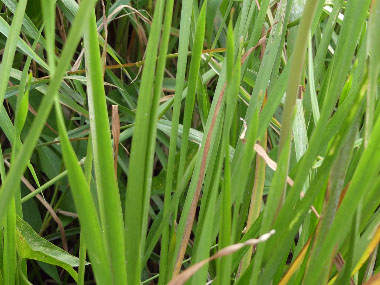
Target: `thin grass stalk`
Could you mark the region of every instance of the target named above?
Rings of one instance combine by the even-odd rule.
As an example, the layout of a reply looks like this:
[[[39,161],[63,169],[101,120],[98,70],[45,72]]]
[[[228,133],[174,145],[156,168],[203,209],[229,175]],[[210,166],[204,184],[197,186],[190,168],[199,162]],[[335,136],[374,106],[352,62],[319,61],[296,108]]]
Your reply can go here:
[[[191,261],[192,264],[205,259],[211,255],[209,249],[212,248],[213,242],[213,226],[216,220],[215,216],[216,200],[219,193],[218,189],[221,182],[217,179],[221,176],[223,160],[225,153],[222,148],[214,149],[219,151],[216,155],[213,177],[210,181],[209,189],[205,188],[207,192],[207,200],[202,198],[201,209],[203,216],[201,213],[201,219],[198,219],[196,234]],[[208,270],[208,266],[203,266],[191,279],[189,284],[198,285],[207,282]]]
[[[186,189],[191,177],[197,158],[198,154],[193,157],[188,166],[186,170],[179,186],[174,194],[169,206],[168,212],[163,215],[163,211],[158,215],[156,219],[153,223],[150,230],[148,237],[148,244],[146,248],[146,252],[145,252],[143,264],[146,264],[154,248],[160,237],[164,227],[168,225],[171,216],[177,209],[179,200],[182,195]],[[176,240],[170,240],[171,244],[169,246],[172,246],[172,242]],[[169,262],[172,259],[168,258]],[[171,248],[169,247],[169,254]]]
[[[309,33],[308,38],[308,75],[309,89],[312,108],[312,110],[314,125],[316,125],[320,117],[320,115],[318,103],[315,86],[314,69],[313,57],[312,38],[311,33]]]
[[[154,87],[153,96],[150,127],[149,134],[149,143],[147,159],[147,163],[149,171],[147,171],[145,181],[149,181],[145,187],[145,207],[143,216],[142,235],[142,249],[145,249],[145,240],[147,228],[148,212],[151,187],[150,178],[153,173],[153,168],[154,150],[156,143],[157,122],[159,101],[163,82],[165,65],[166,65],[167,53],[170,35],[170,29],[172,20],[174,1],[172,0],[168,0],[165,7],[166,9],[165,17],[163,27],[163,32],[161,40],[160,50],[158,60],[156,74],[156,79]],[[165,282],[166,267],[168,263],[167,258],[167,251],[161,249],[160,266],[160,272],[159,283]],[[164,199],[164,213],[166,208],[169,206],[170,192],[169,196]],[[162,237],[161,243],[166,245],[162,248],[165,248],[168,241],[168,232],[167,235]]]
[[[4,225],[4,243],[3,260],[3,264],[4,284],[9,285],[16,284],[16,268],[17,264],[16,245],[16,214],[15,199],[13,196],[10,201],[9,209],[7,214],[6,221]]]
[[[229,144],[229,135],[234,112],[238,96],[240,74],[241,56],[240,57],[242,45],[238,50],[238,55],[235,61],[234,42],[232,23],[230,23],[228,28],[227,43],[227,84],[225,92],[225,105],[225,109],[219,109],[221,124],[216,123],[216,133],[214,147],[209,157],[210,164],[207,167],[204,185],[202,189],[203,193],[195,236],[195,240],[193,250],[192,264],[209,257],[209,250],[215,237],[217,226],[212,226],[218,223],[218,215],[215,215],[215,210],[219,205],[215,205],[217,192],[220,184],[219,178],[222,172],[223,160],[230,160],[229,156],[224,157],[226,153],[225,149]],[[193,284],[203,283],[206,278],[207,267],[200,270],[192,279]],[[231,264],[231,257],[225,259],[222,271],[228,281],[230,276],[231,268],[228,264]],[[219,238],[231,242],[231,222],[228,222],[228,217],[223,217],[227,222],[224,236]],[[229,221],[231,221],[231,203],[225,215],[229,216]],[[224,247],[230,244],[219,244],[220,246]]]
[[[331,37],[334,30],[336,24],[336,20],[338,16],[343,0],[335,0],[333,9],[326,24],[325,28],[323,30],[323,36],[321,41],[318,47],[314,60],[314,78],[315,82],[319,82],[321,78],[320,78],[324,69],[325,58],[328,47],[331,41]]]
[[[289,77],[283,114],[281,125],[281,129],[279,147],[279,156],[280,156],[286,141],[290,140],[292,132],[292,128],[295,105],[299,90],[299,84],[305,60],[307,44],[306,38],[308,37],[318,2],[317,0],[308,0],[305,6],[298,32],[293,52],[295,56],[291,64]],[[288,168],[287,164],[286,168]]]
[[[204,40],[206,17],[207,5],[207,1],[205,1],[202,7],[196,24],[196,28],[194,38],[192,57],[190,65],[188,93],[186,99],[183,130],[179,169],[178,172],[178,179],[182,176],[185,160],[187,153],[187,148],[193,108],[194,108],[196,86],[201,58],[201,52]],[[180,247],[175,246],[179,250],[176,258],[173,276],[176,276],[179,272],[181,267],[191,230],[194,219],[196,204],[197,206],[201,185],[198,181],[197,191],[191,204],[191,208],[189,208],[189,215],[182,213],[181,218],[183,222],[186,218],[186,230],[181,234],[177,234],[177,241],[179,241]],[[206,167],[206,163],[205,160],[202,167],[205,172]]]
[[[153,165],[156,143],[158,110],[160,97],[161,97],[164,74],[167,57],[167,53],[169,42],[173,11],[174,1],[172,0],[168,0],[165,4],[165,9],[166,11],[163,26],[163,32],[161,37],[160,48],[157,64],[156,75],[153,92],[152,108],[150,114],[149,134],[147,153],[146,169],[144,191],[145,195],[144,199],[143,222],[142,227],[141,256],[143,256],[147,232],[148,214],[150,203],[149,203],[151,196],[151,178],[153,174]],[[162,265],[165,269],[166,262]]]
[[[225,119],[223,129],[222,143],[220,148],[222,152],[225,148],[224,166],[225,164],[224,175],[224,180],[222,196],[222,214],[220,230],[220,239],[219,248],[221,249],[226,247],[231,244],[233,236],[232,235],[232,221],[231,217],[232,213],[231,191],[232,193],[231,175],[230,153],[229,152],[231,127],[235,113],[240,84],[241,72],[241,61],[242,41],[240,41],[240,45],[237,51],[237,55],[235,59],[235,45],[234,41],[232,21],[231,20],[228,27],[227,42],[227,93]],[[232,256],[226,256],[220,261],[219,284],[229,284],[232,270]]]
[[[182,2],[181,15],[179,41],[178,56],[175,92],[173,105],[172,126],[170,140],[167,171],[165,186],[165,202],[171,199],[171,193],[173,188],[174,168],[178,135],[178,127],[181,108],[182,94],[184,90],[184,84],[186,72],[187,59],[191,21],[192,6],[193,0],[183,0]],[[167,261],[167,278],[160,282],[164,282],[171,279],[171,276],[174,265],[174,261]],[[163,236],[166,239],[169,229],[164,229]],[[164,251],[166,250],[167,244],[161,244],[165,247]]]
[[[3,182],[4,181],[6,176],[5,169],[4,160],[2,148],[0,143],[0,178]],[[1,221],[0,223],[1,225]]]
[[[229,157],[229,146],[227,143],[224,164],[224,182],[222,196],[222,202],[223,208],[222,212],[220,236],[219,250],[231,244],[231,169]],[[230,281],[232,258],[228,256],[221,259],[219,266],[220,270],[217,279],[218,284],[223,285],[230,284]]]
[[[55,69],[56,64],[55,61],[55,51],[54,53],[55,47],[55,25],[56,13],[55,0],[41,0],[41,4],[44,21],[44,26],[46,41],[46,49],[47,57],[49,68],[49,76],[53,76]]]
[[[196,25],[190,65],[188,80],[188,90],[186,98],[185,105],[183,125],[182,142],[181,146],[179,168],[178,166],[177,182],[182,176],[184,171],[187,152],[188,145],[189,133],[191,125],[195,101],[195,96],[197,81],[201,60],[201,54],[203,46],[205,31],[205,27],[206,19],[205,15],[206,11],[206,4],[203,4],[202,9],[197,21]],[[203,2],[207,4],[207,1]]]
[[[11,70],[16,50],[18,40],[26,8],[27,0],[20,0],[17,5],[16,11],[15,11],[10,30],[5,46],[1,64],[0,71],[0,106],[2,106],[7,88]]]
[[[283,203],[288,172],[290,153],[290,146],[296,99],[298,95],[299,83],[304,64],[307,45],[307,41],[303,40],[307,37],[311,27],[318,1],[316,0],[308,0],[305,6],[297,36],[293,53],[295,55],[291,63],[285,102],[283,113],[278,154],[279,159],[278,168],[275,173],[266,207],[264,213],[264,221],[261,227],[260,233],[268,232],[275,214],[271,211],[278,211],[278,207]],[[257,283],[262,262],[263,255],[266,243],[258,246],[255,258],[251,281],[254,285]],[[277,210],[272,208],[275,204]],[[278,195],[283,197],[274,197]]]
[[[250,209],[249,210],[246,227],[247,232],[251,227],[260,214],[261,209],[262,205],[262,199],[264,187],[265,179],[265,173],[266,165],[264,159],[260,156],[256,155],[256,161],[255,178],[254,185],[251,197]],[[243,273],[248,267],[250,263],[253,252],[253,247],[251,250],[250,248],[242,261],[241,266],[241,272]],[[263,138],[259,143],[266,151],[267,139],[267,133],[265,133]]]
[[[26,195],[21,199],[21,203],[24,203],[28,201],[37,195],[41,193],[45,190],[49,189],[49,187],[55,184],[60,180],[67,176],[67,170],[64,170],[64,171],[44,184],[42,185],[34,191]]]
[[[78,278],[78,284],[80,285],[84,285],[84,280],[86,265],[86,252],[87,248],[86,246],[86,242],[83,231],[81,230],[80,238],[79,251],[79,257]],[[93,153],[93,149],[92,144],[91,135],[90,133],[87,145],[87,149],[85,165],[84,170],[85,168],[85,177],[88,185],[90,185],[92,176]]]
[[[262,0],[260,4],[260,9],[256,19],[255,19],[252,33],[249,40],[248,47],[248,48],[252,48],[253,47],[258,43],[261,33],[267,14],[268,9],[270,2],[270,0]],[[247,68],[246,68],[248,63],[250,59],[250,55],[247,60],[243,63],[242,68],[242,72],[241,76],[243,77]],[[248,21],[245,23],[245,29],[246,31],[250,23]],[[257,3],[251,3],[251,7],[253,5],[257,5]],[[244,23],[242,23],[241,26],[242,28],[244,25]],[[244,21],[243,17],[241,20]],[[241,35],[239,36],[243,36],[245,35]]]
[[[182,210],[181,216],[177,230],[177,243],[175,249],[176,262],[175,273],[177,275],[182,265],[184,254],[186,250],[192,227],[186,225],[192,225],[194,220],[196,209],[207,170],[213,171],[213,167],[207,168],[209,159],[218,152],[213,150],[218,146],[216,139],[220,136],[221,120],[224,99],[225,83],[224,85],[226,70],[225,65],[223,65],[221,80],[218,83],[215,93],[204,133],[208,135],[203,136],[200,147],[199,154],[186,197],[185,204]],[[211,171],[208,175],[212,175]]]

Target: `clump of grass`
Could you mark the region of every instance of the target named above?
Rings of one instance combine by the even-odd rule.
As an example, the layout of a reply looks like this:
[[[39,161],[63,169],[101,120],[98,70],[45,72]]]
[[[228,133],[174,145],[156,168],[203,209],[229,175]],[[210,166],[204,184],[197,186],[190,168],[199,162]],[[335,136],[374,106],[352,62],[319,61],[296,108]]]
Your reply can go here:
[[[380,60],[379,51],[380,1],[251,0],[153,1],[121,0],[43,1],[32,5],[24,0],[2,1],[0,27],[3,56],[0,68],[0,179],[0,284],[95,282],[99,284],[320,284],[377,284],[379,279],[378,245],[380,238],[379,190],[380,184],[380,129],[378,96]]]

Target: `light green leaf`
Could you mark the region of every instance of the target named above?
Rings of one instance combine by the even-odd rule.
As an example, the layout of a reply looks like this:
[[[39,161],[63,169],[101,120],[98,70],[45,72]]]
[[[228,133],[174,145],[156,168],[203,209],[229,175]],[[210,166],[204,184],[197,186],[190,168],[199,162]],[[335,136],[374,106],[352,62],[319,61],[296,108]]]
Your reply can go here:
[[[19,255],[23,258],[31,259],[44,262],[50,264],[59,266],[63,268],[72,276],[74,280],[77,280],[77,272],[72,268],[79,266],[79,259],[66,252],[62,249],[56,246],[45,239],[41,237],[33,230],[31,226],[19,217],[17,217],[16,240],[16,245]]]

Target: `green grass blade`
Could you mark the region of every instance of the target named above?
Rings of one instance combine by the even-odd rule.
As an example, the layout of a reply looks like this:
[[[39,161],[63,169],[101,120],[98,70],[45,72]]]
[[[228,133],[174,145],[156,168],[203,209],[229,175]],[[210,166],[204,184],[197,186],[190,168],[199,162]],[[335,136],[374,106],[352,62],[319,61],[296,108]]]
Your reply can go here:
[[[129,178],[127,186],[125,220],[126,253],[127,261],[127,269],[128,283],[135,284],[139,283],[141,278],[142,236],[142,226],[146,217],[143,216],[145,207],[144,203],[147,193],[143,192],[146,190],[145,172],[148,170],[147,160],[147,152],[149,144],[148,137],[148,131],[150,127],[150,115],[152,107],[152,92],[154,76],[152,74],[155,69],[157,52],[160,36],[164,6],[164,1],[161,1],[155,11],[146,53],[146,58],[142,76],[141,85],[139,93],[140,94],[137,106],[135,124],[130,159]]]
[[[109,124],[104,88],[103,77],[96,24],[95,13],[92,11],[84,37],[87,78],[88,98],[92,143],[94,150],[94,163],[101,220],[106,239],[107,249],[109,253],[115,283],[124,285],[127,281],[125,262],[124,237],[123,222],[120,198],[113,167],[113,157]]]
[[[177,241],[175,249],[176,263],[175,273],[178,273],[180,269],[186,248],[188,239],[190,235],[191,228],[186,228],[186,225],[194,219],[194,214],[195,206],[198,200],[203,182],[207,171],[211,171],[207,173],[212,176],[212,167],[208,168],[208,164],[212,156],[218,152],[214,149],[218,147],[217,139],[220,135],[220,129],[222,126],[221,121],[221,117],[223,113],[224,91],[225,86],[224,86],[226,71],[226,66],[224,63],[222,70],[222,74],[218,82],[206,126],[204,133],[207,134],[202,137],[202,141],[200,145],[199,155],[195,167],[192,178],[186,197],[185,203],[183,207],[176,235]],[[193,212],[190,213],[191,208]]]
[[[320,117],[320,113],[318,103],[315,87],[314,66],[312,55],[313,55],[312,46],[312,38],[309,32],[308,39],[308,73],[309,89],[312,108],[312,112],[313,116],[314,124],[318,124],[317,123]]]
[[[170,34],[170,30],[172,21],[174,1],[170,0],[166,2],[166,12],[163,27],[163,31],[156,73],[156,80],[154,88],[153,102],[149,134],[150,141],[149,153],[147,157],[147,163],[149,167],[147,173],[146,181],[149,181],[153,173],[153,164],[149,163],[154,160],[154,150],[156,143],[157,122],[159,102],[164,76],[164,71],[166,63]],[[165,245],[169,243],[168,231],[164,230],[162,237],[162,244],[160,254],[160,271],[159,284],[164,284],[165,282],[168,265],[167,257],[169,248]],[[149,202],[151,191],[151,183],[147,183],[145,191],[146,195],[144,203],[145,207],[143,217],[148,217],[148,212]],[[171,193],[165,193],[164,202],[164,214],[166,213],[170,203]],[[142,248],[145,249],[145,239],[147,231],[147,219],[144,219],[145,222],[142,227],[142,238],[143,236]]]
[[[195,100],[195,95],[198,75],[200,66],[201,58],[201,54],[203,46],[205,31],[206,13],[207,1],[205,1],[203,5],[197,21],[193,44],[192,55],[190,66],[188,82],[188,90],[186,98],[184,114],[183,130],[180,161],[178,171],[178,180],[183,174],[185,165],[185,160],[187,152],[189,132],[191,124]]]
[[[106,250],[106,246],[101,229],[98,216],[92,196],[84,174],[78,162],[74,151],[69,141],[62,113],[59,105],[57,102],[55,106],[57,117],[57,121],[59,129],[63,156],[69,177],[72,193],[81,224],[81,228],[84,234],[91,262],[97,282],[101,284],[112,284],[113,281],[111,268]]]
[[[82,230],[80,237],[79,259],[78,276],[78,284],[80,285],[84,285],[84,278],[86,266],[86,251],[87,249],[86,242],[83,231]],[[90,185],[92,176],[93,153],[92,141],[91,138],[89,138],[87,148],[86,158],[84,170],[85,170],[85,177],[88,185]]]
[[[300,79],[305,59],[306,53],[307,43],[304,39],[309,34],[318,1],[312,0],[308,0],[305,6],[297,36],[293,53],[295,55],[291,64],[284,108],[283,112],[279,146],[279,161],[277,170],[273,179],[268,202],[264,212],[264,220],[260,232],[264,233],[269,230],[273,220],[283,202],[286,184],[286,179],[288,174],[292,128],[295,111],[295,105],[298,93]],[[254,261],[254,265],[251,280],[255,285],[258,281],[259,273],[266,244],[262,244],[258,246],[256,255]],[[268,205],[269,202],[273,203]]]
[[[27,0],[20,0],[17,6],[9,33],[8,38],[6,43],[0,68],[0,105],[2,107],[5,94],[8,84],[8,82],[16,50],[18,37],[20,32],[25,11],[27,2]]]
[[[380,37],[378,32],[380,27],[380,22],[379,18],[380,10],[380,1],[373,1],[373,2],[369,19],[368,28],[367,47],[369,55],[369,59],[368,72],[369,80],[367,98],[365,135],[364,140],[365,146],[367,145],[372,129],[373,124],[375,119],[374,116],[378,87],[379,68],[380,60],[380,56],[378,52],[378,48],[380,45]]]

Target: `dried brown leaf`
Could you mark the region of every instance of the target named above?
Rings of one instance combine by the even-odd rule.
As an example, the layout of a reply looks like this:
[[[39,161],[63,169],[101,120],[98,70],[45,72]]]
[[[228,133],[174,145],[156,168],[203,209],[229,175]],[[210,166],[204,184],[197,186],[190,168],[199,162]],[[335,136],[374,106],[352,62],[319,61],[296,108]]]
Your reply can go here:
[[[239,243],[228,246],[222,249],[212,256],[202,261],[191,266],[180,274],[171,280],[167,285],[179,285],[183,284],[193,275],[201,268],[206,264],[211,261],[231,254],[237,251],[246,246],[252,246],[265,241],[269,239],[275,232],[275,230],[271,230],[271,231],[261,236],[257,239],[250,239],[243,243]]]

